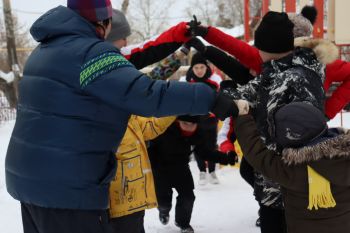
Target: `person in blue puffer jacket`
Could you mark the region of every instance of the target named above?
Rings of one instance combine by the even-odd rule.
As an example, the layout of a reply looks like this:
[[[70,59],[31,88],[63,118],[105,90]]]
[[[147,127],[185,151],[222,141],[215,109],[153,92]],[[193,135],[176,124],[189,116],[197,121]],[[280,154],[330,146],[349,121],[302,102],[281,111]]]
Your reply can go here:
[[[192,84],[152,80],[140,72],[127,60],[121,55],[119,50],[104,40],[110,31],[112,8],[110,0],[99,1],[89,0],[68,0],[68,7],[60,6],[49,11],[39,18],[31,28],[31,34],[39,44],[27,60],[19,87],[19,99],[16,122],[8,148],[6,159],[6,181],[7,189],[11,196],[21,202],[24,233],[71,233],[93,233],[108,232],[108,188],[117,168],[114,155],[123,136],[131,114],[143,116],[162,116],[186,114],[204,114],[211,112],[222,118],[237,114],[238,110],[234,102],[222,95],[218,95],[204,84]]]

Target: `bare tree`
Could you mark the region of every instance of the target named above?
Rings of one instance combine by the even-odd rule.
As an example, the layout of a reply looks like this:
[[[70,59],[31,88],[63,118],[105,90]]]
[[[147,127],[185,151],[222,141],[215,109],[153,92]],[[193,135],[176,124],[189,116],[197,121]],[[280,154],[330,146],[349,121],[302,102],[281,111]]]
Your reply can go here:
[[[218,15],[218,17],[216,25],[222,27],[230,28],[234,26],[234,17],[233,17],[229,14],[227,14],[227,10],[225,2],[221,0],[222,1],[217,1]]]
[[[215,9],[216,7],[215,0],[193,0],[189,2],[189,6],[187,7],[186,12],[189,18],[192,18],[193,15],[196,15],[198,19],[199,20],[205,25],[212,25],[216,21],[217,13]]]
[[[16,45],[20,47],[28,47],[29,41],[28,32],[23,32],[23,28],[19,27],[17,22],[17,18],[12,16],[11,8],[9,0],[4,0],[3,3],[4,18],[0,18],[0,44],[1,48],[7,47],[7,51],[1,50],[0,53],[0,71],[3,70],[2,74],[9,72],[13,72],[14,77],[11,81],[4,79],[4,75],[0,76],[0,90],[4,93],[7,98],[11,108],[15,108],[17,104],[18,94],[18,82],[21,77],[21,69],[29,53],[23,53],[18,56],[17,53]],[[5,24],[1,23],[5,21]]]
[[[115,8],[120,10],[126,15],[127,15],[130,3],[130,0],[112,0],[112,4],[114,7]]]
[[[240,25],[244,24],[244,0],[192,0],[187,10],[188,17],[195,13],[199,19],[203,22],[201,23],[215,26],[219,26],[229,28]],[[250,19],[249,23],[251,28],[250,33],[251,37],[253,36],[253,32],[260,21],[261,17],[262,0],[250,0]]]
[[[226,27],[230,27],[240,25],[244,23],[244,0],[220,0],[218,1],[217,2],[219,19],[218,20],[218,26],[222,26],[220,24],[225,27],[225,23],[226,23]],[[250,0],[250,11],[251,17],[253,20],[249,23],[253,22],[255,18],[259,18],[261,10],[262,2],[263,1],[257,0]],[[224,22],[219,20],[224,19]]]
[[[125,14],[127,14],[127,12],[129,4],[129,0],[123,0],[121,7],[121,11]]]
[[[243,23],[243,0],[193,0],[189,3],[189,7],[187,9],[187,15],[191,17],[194,13],[201,20],[203,24],[232,28],[232,27]]]
[[[127,16],[133,33],[130,38],[130,42],[140,42],[148,39],[160,33],[168,27],[168,13],[174,1],[152,0],[130,0],[129,10]]]

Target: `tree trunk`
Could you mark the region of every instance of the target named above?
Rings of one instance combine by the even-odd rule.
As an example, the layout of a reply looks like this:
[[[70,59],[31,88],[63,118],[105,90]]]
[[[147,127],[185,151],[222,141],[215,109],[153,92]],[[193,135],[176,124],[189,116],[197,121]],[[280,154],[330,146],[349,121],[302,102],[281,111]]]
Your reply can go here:
[[[6,35],[7,42],[8,62],[9,66],[14,73],[15,74],[15,78],[13,82],[8,84],[5,82],[3,89],[5,96],[7,97],[10,104],[11,108],[15,108],[17,104],[18,98],[18,83],[20,79],[20,77],[19,73],[20,73],[17,56],[15,40],[14,25],[12,16],[10,0],[3,0],[3,9],[5,21]]]
[[[16,108],[18,100],[17,95],[16,97],[16,92],[14,89],[16,85],[18,85],[19,84],[14,84],[14,82],[8,83],[3,80],[0,80],[0,91],[2,91],[7,99],[9,104],[10,108]]]
[[[126,16],[128,8],[129,4],[129,0],[124,0],[122,4],[122,8],[121,10]]]

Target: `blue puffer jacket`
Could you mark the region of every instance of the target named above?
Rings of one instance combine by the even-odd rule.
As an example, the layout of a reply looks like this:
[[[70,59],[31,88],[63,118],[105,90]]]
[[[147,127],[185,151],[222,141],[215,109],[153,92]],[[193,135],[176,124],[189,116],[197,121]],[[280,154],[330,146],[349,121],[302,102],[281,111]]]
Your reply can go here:
[[[182,114],[206,114],[215,102],[215,93],[205,85],[194,85],[176,82],[152,81],[137,70],[111,45],[98,38],[92,25],[73,11],[63,6],[60,6],[51,10],[37,20],[31,28],[31,34],[40,43],[28,59],[19,89],[18,115],[7,153],[6,162],[6,182],[8,192],[19,201],[43,207],[74,209],[108,209],[108,191],[109,183],[115,174],[116,166],[114,154],[124,133],[130,114],[145,116],[162,116]]]

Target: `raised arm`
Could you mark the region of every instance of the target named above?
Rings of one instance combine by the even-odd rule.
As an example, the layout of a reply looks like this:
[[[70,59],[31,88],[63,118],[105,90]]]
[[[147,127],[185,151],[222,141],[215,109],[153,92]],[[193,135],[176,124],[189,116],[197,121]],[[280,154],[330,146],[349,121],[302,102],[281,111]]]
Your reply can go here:
[[[145,141],[152,140],[154,139],[165,132],[170,125],[174,122],[176,118],[175,116],[158,118],[153,117],[149,118],[141,117],[137,116],[136,118],[141,128],[143,136]]]
[[[158,80],[153,80],[141,73],[128,61],[120,54],[116,51],[102,53],[97,57],[90,58],[82,68],[80,79],[80,83],[82,90],[108,104],[112,107],[117,107],[136,115],[145,116],[166,116],[184,114],[206,114],[211,111],[220,117],[224,117],[227,113],[234,114],[237,109],[233,103],[222,95],[217,95],[211,88],[204,84],[192,84],[177,82],[169,82]],[[95,49],[99,49],[97,45]]]
[[[145,67],[161,60],[173,53],[184,43],[191,39],[187,35],[188,30],[186,26],[186,22],[182,22],[177,25],[172,27],[158,36],[146,41],[141,44],[128,46],[121,49],[121,53],[138,69],[141,69]]]
[[[253,70],[259,74],[261,73],[262,69],[262,64],[263,62],[259,54],[258,49],[248,44],[247,43],[227,34],[214,27],[208,27],[208,33],[203,38],[211,44],[227,52],[236,58],[241,63],[248,68]]]

